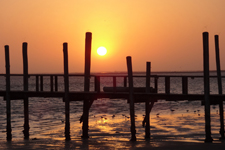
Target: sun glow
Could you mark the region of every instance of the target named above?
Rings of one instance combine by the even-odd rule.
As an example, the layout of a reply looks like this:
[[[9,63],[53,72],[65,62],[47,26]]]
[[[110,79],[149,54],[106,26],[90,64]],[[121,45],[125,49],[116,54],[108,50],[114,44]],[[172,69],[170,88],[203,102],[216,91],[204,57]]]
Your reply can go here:
[[[98,55],[103,56],[107,53],[107,49],[104,47],[99,47],[97,50]]]

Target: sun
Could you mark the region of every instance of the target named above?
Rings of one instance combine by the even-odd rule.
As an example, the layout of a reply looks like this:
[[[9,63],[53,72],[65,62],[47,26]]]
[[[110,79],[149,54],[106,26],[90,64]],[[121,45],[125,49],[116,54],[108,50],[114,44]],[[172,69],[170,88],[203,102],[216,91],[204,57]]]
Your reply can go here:
[[[107,53],[107,49],[106,48],[101,46],[101,48],[100,46],[97,50],[98,55],[103,56]]]

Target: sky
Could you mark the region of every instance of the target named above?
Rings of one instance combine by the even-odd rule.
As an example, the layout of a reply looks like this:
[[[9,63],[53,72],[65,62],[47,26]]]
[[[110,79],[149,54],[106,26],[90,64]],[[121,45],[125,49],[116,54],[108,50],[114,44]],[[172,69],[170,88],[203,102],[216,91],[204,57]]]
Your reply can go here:
[[[68,42],[69,68],[69,73],[84,73],[85,32],[92,32],[91,72],[118,72],[127,70],[126,61],[127,56],[132,56],[133,71],[145,71],[146,67],[146,61],[151,62],[151,71],[199,71],[203,70],[203,55],[202,32],[209,32],[210,62],[210,70],[216,70],[215,60],[214,35],[219,35],[220,49],[221,69],[225,71],[225,29],[225,0],[0,0],[0,73],[5,73],[5,59],[4,46],[9,44],[10,56],[10,65],[11,73],[22,73],[22,42],[28,42],[28,59],[29,73],[63,73],[63,43]],[[96,51],[99,46],[104,46],[107,50],[107,54],[103,56],[97,55]]]

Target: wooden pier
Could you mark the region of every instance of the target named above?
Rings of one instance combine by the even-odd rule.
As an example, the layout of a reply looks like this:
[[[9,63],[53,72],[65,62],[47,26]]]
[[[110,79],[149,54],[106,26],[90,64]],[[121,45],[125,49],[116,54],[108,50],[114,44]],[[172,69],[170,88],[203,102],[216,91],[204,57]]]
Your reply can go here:
[[[6,76],[6,89],[1,91],[0,94],[6,100],[7,118],[7,140],[12,141],[11,116],[11,103],[14,100],[19,100],[23,99],[24,103],[24,139],[29,139],[29,97],[41,97],[45,98],[49,97],[56,98],[61,98],[65,103],[65,139],[70,141],[70,101],[83,101],[83,114],[80,121],[83,122],[82,129],[83,129],[82,138],[88,138],[88,125],[89,109],[94,101],[101,98],[116,99],[126,99],[128,102],[130,107],[131,133],[131,140],[135,141],[136,139],[135,118],[134,103],[145,103],[145,118],[143,122],[145,126],[145,138],[150,139],[150,123],[149,116],[151,109],[158,100],[175,101],[184,100],[195,101],[197,100],[202,101],[205,106],[205,127],[206,137],[205,142],[212,142],[210,119],[210,104],[219,104],[220,108],[220,120],[221,130],[220,128],[221,139],[224,139],[224,128],[223,105],[223,101],[225,100],[225,96],[222,92],[221,79],[219,60],[219,56],[217,56],[218,64],[217,71],[218,69],[218,76],[209,76],[208,32],[203,33],[204,68],[204,76],[193,76],[151,75],[151,62],[146,63],[146,76],[134,76],[132,69],[132,60],[130,56],[127,57],[127,66],[128,74],[123,76],[112,76],[91,75],[90,67],[91,65],[91,44],[92,34],[88,32],[86,33],[85,48],[85,67],[84,74],[69,74],[68,65],[68,48],[67,43],[63,43],[64,74],[28,74],[27,43],[23,43],[22,49],[23,51],[23,74],[11,74],[10,72],[9,45],[5,45],[6,74],[0,74],[0,76]],[[189,94],[188,89],[188,78],[204,78],[204,94]],[[84,91],[79,92],[71,91],[69,89],[69,78],[70,76],[84,77]],[[170,86],[171,78],[174,77],[181,78],[182,82],[182,94],[175,94],[171,93]],[[17,91],[10,89],[10,80],[12,76],[19,76],[23,77],[23,90]],[[219,94],[209,94],[209,78],[218,78]],[[146,78],[146,87],[133,87],[133,77]],[[113,81],[112,87],[108,87],[100,88],[102,77],[111,77]],[[165,78],[165,93],[158,93],[158,77]],[[50,91],[44,91],[43,84],[44,76],[50,77]],[[36,85],[35,84],[36,89],[32,91],[29,88],[28,77],[35,77]],[[64,77],[64,91],[58,91],[58,77]],[[117,78],[123,77],[123,87],[117,87],[116,82]],[[90,91],[90,78],[94,78],[94,91]],[[150,88],[150,79],[154,78],[154,86]],[[216,50],[218,54],[218,37],[216,37]]]

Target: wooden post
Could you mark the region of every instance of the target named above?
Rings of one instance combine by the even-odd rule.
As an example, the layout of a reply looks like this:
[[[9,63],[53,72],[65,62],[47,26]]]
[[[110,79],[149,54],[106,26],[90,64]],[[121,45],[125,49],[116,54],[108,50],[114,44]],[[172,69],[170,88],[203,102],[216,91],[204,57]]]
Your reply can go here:
[[[218,90],[219,94],[222,94],[222,87],[221,74],[220,61],[219,46],[219,36],[217,35],[215,35],[215,46],[216,58],[217,74],[218,86]],[[224,135],[224,114],[223,105],[223,101],[220,101],[219,104],[220,120],[220,132],[221,136],[220,139],[224,139],[225,138]]]
[[[40,91],[43,91],[43,76],[41,74],[40,79]]]
[[[212,142],[211,131],[210,109],[210,99],[209,97],[210,93],[209,76],[209,53],[208,32],[204,32],[203,35],[203,55],[204,77],[204,91],[205,107],[205,127],[206,137],[205,142]]]
[[[91,48],[92,34],[91,32],[87,32],[86,34],[85,45],[85,73],[84,86],[84,90],[85,92],[89,92],[90,86],[90,75],[91,59]],[[83,133],[82,138],[86,138],[90,137],[88,135],[88,125],[89,109],[89,101],[91,100],[85,99],[83,103]]]
[[[182,93],[184,94],[188,94],[188,78],[185,76],[183,76],[182,79]]]
[[[165,92],[166,94],[170,94],[170,78],[171,77],[167,76],[165,78]]]
[[[6,66],[5,64],[6,68],[6,104],[7,120],[7,125],[6,129],[7,133],[7,141],[11,141],[12,139],[12,135],[11,131],[12,133],[11,124],[11,108],[10,93],[10,67],[9,52],[9,46],[7,45],[5,45],[5,62]]]
[[[147,98],[145,104],[145,113],[146,119],[145,134],[145,138],[148,139],[150,138],[150,119],[149,121],[150,116],[149,115],[150,111],[149,102],[149,98]],[[147,62],[146,65],[146,93],[150,93],[150,74],[151,70],[150,72],[151,66],[151,62]]]
[[[95,91],[99,93],[100,91],[100,76],[95,76]]]
[[[70,103],[69,96],[69,80],[68,71],[69,73],[68,68],[68,50],[67,43],[63,43],[63,47],[64,61],[64,88],[65,94],[64,98],[65,102],[65,120],[66,118],[65,125],[65,136],[67,141],[71,139],[70,136],[70,106],[69,101]]]
[[[127,87],[127,77],[125,75],[124,80],[124,87]]]
[[[53,91],[53,83],[54,85],[53,80],[53,75],[51,75],[50,78],[50,89],[52,93]]]
[[[36,89],[37,93],[39,90],[39,77],[40,76],[36,75]]]
[[[135,114],[134,105],[133,90],[134,92],[133,85],[133,79],[132,64],[131,58],[129,55],[127,58],[126,56],[127,62],[128,77],[129,83],[129,94],[130,106],[130,110],[131,126],[131,141],[136,141],[136,136],[135,121]]]
[[[157,94],[158,91],[158,76],[155,76],[154,81],[154,87]]]
[[[114,94],[116,91],[116,78],[117,77],[113,76],[113,84]]]
[[[28,91],[28,64],[27,49],[27,44],[25,41],[23,44],[23,74],[24,90],[25,92]],[[28,106],[29,108],[28,98],[29,97],[25,96],[24,101],[24,132],[23,130],[24,135],[24,139],[29,139],[29,110]]]
[[[58,77],[59,76],[55,75],[55,89],[56,93],[58,90]]]

